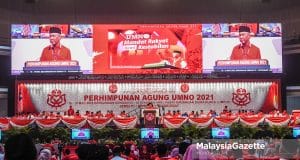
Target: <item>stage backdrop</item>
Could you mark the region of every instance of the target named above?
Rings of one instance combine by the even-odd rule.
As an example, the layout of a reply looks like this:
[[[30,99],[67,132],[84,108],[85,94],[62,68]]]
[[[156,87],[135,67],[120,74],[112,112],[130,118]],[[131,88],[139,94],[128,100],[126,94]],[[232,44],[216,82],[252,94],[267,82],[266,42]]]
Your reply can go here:
[[[132,111],[131,114],[139,114],[139,107],[144,107],[147,103],[151,102],[160,109],[161,113],[171,110],[180,110],[183,112],[198,111],[203,110],[206,112],[213,109],[220,113],[226,104],[231,110],[235,111],[242,109],[267,112],[276,108],[280,108],[280,97],[278,86],[280,81],[249,82],[226,80],[217,80],[219,81],[177,82],[118,82],[114,83],[108,82],[100,82],[90,81],[90,82],[76,81],[18,81],[16,95],[16,112],[23,112],[59,111],[60,112],[66,111],[71,104],[77,110],[83,113],[87,110],[95,112],[99,110],[105,113],[108,110],[112,110],[117,114],[124,110],[128,112]]]

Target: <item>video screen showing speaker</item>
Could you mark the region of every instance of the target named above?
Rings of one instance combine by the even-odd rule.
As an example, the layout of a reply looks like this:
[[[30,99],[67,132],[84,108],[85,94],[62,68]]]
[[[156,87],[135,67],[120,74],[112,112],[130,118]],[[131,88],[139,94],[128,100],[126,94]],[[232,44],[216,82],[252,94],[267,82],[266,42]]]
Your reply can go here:
[[[140,129],[141,139],[159,139],[159,128],[142,128]]]
[[[280,23],[223,23],[221,24],[203,24],[203,34],[203,73],[220,72],[259,72],[282,73],[282,31]]]
[[[293,130],[293,137],[296,138],[300,138],[300,127],[294,127]]]
[[[230,128],[212,128],[211,133],[213,139],[229,139],[230,137]]]
[[[91,137],[91,133],[90,129],[71,129],[71,139],[74,140],[89,140]]]
[[[86,74],[92,74],[92,59],[93,55],[92,44],[93,44],[92,37],[92,25],[88,24],[75,25],[65,24],[13,24],[11,27],[11,45],[12,59],[11,71],[12,75],[18,75],[27,72],[37,72],[41,73],[56,72],[82,72]]]

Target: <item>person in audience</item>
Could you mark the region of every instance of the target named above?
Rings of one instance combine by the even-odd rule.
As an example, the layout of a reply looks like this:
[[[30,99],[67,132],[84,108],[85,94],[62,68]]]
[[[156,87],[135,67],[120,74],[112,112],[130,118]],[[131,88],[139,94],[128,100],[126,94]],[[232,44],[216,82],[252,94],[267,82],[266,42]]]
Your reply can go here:
[[[212,108],[207,114],[207,116],[212,117],[213,112]],[[200,117],[201,115],[201,110],[200,112]],[[202,109],[202,111],[203,111],[203,110]]]
[[[160,143],[162,144],[158,144],[156,149],[157,153],[157,157],[153,160],[161,160],[168,159],[168,151],[167,153],[168,150],[166,144]]]
[[[64,111],[63,117],[68,117],[68,115],[67,111]]]
[[[143,144],[141,148],[141,152],[140,150],[139,155],[140,160],[149,160],[151,156],[150,151],[149,153],[148,148],[146,144]]]
[[[172,116],[171,110],[167,110],[169,111],[164,115],[167,116]]]
[[[195,116],[195,112],[194,111],[190,111],[192,112],[187,116],[190,118],[194,118]]]
[[[103,145],[89,144],[80,144],[76,150],[76,152],[78,156],[79,160],[108,160],[109,151],[107,147]]]
[[[124,109],[120,114],[120,117],[124,117],[122,118],[126,117],[126,113]]]
[[[227,113],[229,110],[227,105],[225,105],[223,109],[223,113]]]
[[[74,118],[81,118],[81,115],[79,110],[78,109],[75,113]]]
[[[175,117],[180,117],[181,115],[180,110],[177,110],[175,114]]]
[[[196,147],[196,144],[191,144],[187,149],[183,157],[183,160],[195,160],[193,159],[202,160],[213,160],[215,159],[211,153],[207,150],[199,148]]]
[[[179,155],[178,155],[180,159],[183,159],[183,157],[186,151],[190,144],[191,146],[191,143],[186,142],[188,141],[184,141],[180,143],[179,146]]]
[[[100,110],[96,112],[96,116],[99,117],[97,118],[104,117],[102,113],[101,114],[101,110]]]
[[[113,158],[112,156],[111,160],[126,160],[126,159],[122,157],[122,153],[123,151],[121,147],[119,146],[115,146],[113,150]]]
[[[115,115],[112,109],[110,112],[111,116],[111,117],[115,117]]]
[[[56,114],[56,118],[59,118],[57,119],[62,118],[62,114],[61,116],[60,112],[57,112]]]
[[[198,111],[196,111],[195,116],[197,118],[200,116]]]
[[[52,155],[50,150],[48,149],[42,149],[40,152],[38,157],[37,160],[57,160],[54,158],[52,158]]]
[[[174,118],[176,116],[176,112],[177,111],[173,110],[172,115]]]
[[[4,160],[4,150],[3,146],[0,145],[0,160]]]
[[[187,112],[185,112],[180,116],[184,117],[188,117],[189,116]]]
[[[105,117],[110,118],[112,118],[112,116],[109,109],[108,111],[107,109],[107,114],[106,112]]]
[[[70,104],[68,111],[67,110],[68,116],[72,116],[76,113],[75,112],[72,106]]]
[[[84,115],[84,117],[89,117],[90,115],[90,111],[86,111]]]
[[[218,115],[215,110],[212,110],[211,118],[212,117],[214,117],[218,116]]]
[[[70,153],[72,152],[68,149],[66,149],[65,152],[65,154],[63,158],[61,159],[64,160],[78,160],[78,156],[76,154]]]
[[[40,61],[71,61],[71,54],[70,49],[61,44],[61,29],[57,27],[51,27],[49,31],[49,35],[50,45],[46,46],[43,50],[40,59]]]
[[[53,111],[51,111],[48,117],[50,119],[55,119],[56,117],[56,116]]]
[[[194,118],[195,116],[195,111],[192,111],[189,115],[188,117],[190,118]]]
[[[169,157],[172,158],[176,159],[176,160],[180,158],[179,153],[179,148],[176,146],[174,146],[173,149],[172,149]]]
[[[5,143],[5,159],[8,160],[36,160],[37,154],[37,152],[34,144],[32,139],[29,135],[24,133],[19,133],[21,134],[12,135]]]

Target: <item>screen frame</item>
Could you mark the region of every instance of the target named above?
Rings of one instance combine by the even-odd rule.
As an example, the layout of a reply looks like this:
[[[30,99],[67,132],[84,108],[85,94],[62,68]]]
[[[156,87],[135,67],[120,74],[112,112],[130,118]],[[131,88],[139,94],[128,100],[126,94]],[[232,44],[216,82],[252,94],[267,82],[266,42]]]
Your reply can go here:
[[[90,140],[91,138],[91,129],[87,128],[81,128],[83,129],[77,128],[73,128],[70,130],[70,134],[71,140]],[[79,130],[77,131],[82,130],[84,130],[85,133],[88,133],[89,136],[87,137],[88,136],[84,136],[88,138],[73,138],[77,136],[73,136],[73,132],[75,132],[75,130]]]
[[[212,127],[211,130],[211,137],[214,139],[230,139],[230,127]],[[226,132],[228,129],[228,137],[223,136],[225,137],[223,138],[219,138],[221,137],[215,136],[213,134],[214,132],[213,131],[214,129],[218,129],[218,130],[222,129],[226,129]]]
[[[143,139],[159,139],[160,137],[160,132],[159,128],[145,128],[140,128],[140,138]],[[145,130],[146,129],[147,133],[149,130],[149,129],[153,129],[154,133],[157,132],[158,136],[158,138],[143,138],[142,135],[142,131]]]

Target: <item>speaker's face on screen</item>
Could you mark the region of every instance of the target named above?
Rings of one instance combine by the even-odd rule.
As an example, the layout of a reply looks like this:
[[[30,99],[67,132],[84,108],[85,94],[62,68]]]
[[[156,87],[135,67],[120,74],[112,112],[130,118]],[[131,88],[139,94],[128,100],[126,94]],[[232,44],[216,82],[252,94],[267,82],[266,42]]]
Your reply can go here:
[[[239,35],[239,39],[242,44],[244,44],[248,42],[250,38],[250,33],[248,32],[240,32]]]
[[[56,33],[51,33],[49,39],[50,37],[50,43],[54,46],[58,44],[59,44],[61,38],[60,34]]]

